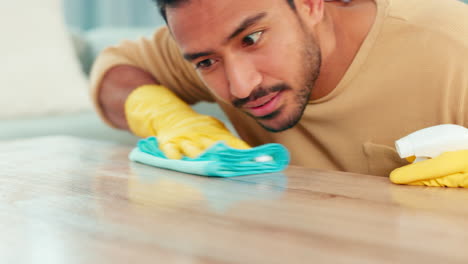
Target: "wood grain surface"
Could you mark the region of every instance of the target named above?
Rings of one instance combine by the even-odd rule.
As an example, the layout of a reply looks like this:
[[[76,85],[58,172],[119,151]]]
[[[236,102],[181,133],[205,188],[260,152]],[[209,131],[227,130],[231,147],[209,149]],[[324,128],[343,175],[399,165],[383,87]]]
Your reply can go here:
[[[397,186],[382,177],[290,167],[283,173],[248,176],[227,179],[202,177],[168,171],[130,162],[127,158],[130,148],[109,143],[66,137],[47,137],[0,143],[0,263],[139,263],[384,263],[468,263],[468,190],[424,187]]]

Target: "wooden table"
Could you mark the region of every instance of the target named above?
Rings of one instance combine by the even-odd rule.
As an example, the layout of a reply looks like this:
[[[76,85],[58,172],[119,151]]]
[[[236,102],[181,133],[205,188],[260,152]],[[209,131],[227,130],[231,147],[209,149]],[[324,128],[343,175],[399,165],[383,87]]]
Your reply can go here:
[[[468,263],[468,190],[401,186],[392,185],[387,178],[346,173],[330,172],[293,167],[282,173],[240,177],[228,179],[193,176],[158,169],[128,161],[129,148],[109,143],[66,137],[48,137],[0,143],[0,263],[114,263],[367,263]]]

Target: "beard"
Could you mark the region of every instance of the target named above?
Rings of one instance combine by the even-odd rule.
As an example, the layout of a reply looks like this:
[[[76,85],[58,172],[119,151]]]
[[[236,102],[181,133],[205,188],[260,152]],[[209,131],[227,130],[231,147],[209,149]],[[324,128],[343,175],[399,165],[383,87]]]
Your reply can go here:
[[[253,91],[248,98],[234,100],[232,103],[235,107],[239,108],[246,103],[267,95],[271,93],[287,91],[295,93],[293,100],[293,105],[289,106],[284,105],[268,115],[259,117],[244,111],[243,112],[255,119],[260,126],[270,132],[281,132],[289,129],[295,126],[301,119],[310,99],[311,92],[320,73],[321,61],[321,54],[320,49],[315,40],[311,34],[307,34],[303,30],[304,36],[304,45],[302,48],[299,58],[303,59],[301,67],[300,66],[301,71],[299,77],[300,81],[297,88],[295,89],[290,85],[286,83],[281,83],[268,88],[260,87]],[[275,125],[267,124],[271,122],[276,122]],[[289,111],[291,113],[286,113],[285,111]]]

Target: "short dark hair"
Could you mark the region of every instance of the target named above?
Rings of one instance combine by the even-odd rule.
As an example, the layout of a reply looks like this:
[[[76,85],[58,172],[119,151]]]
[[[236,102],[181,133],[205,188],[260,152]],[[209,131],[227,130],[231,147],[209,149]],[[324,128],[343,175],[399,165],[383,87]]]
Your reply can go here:
[[[183,3],[190,1],[191,0],[152,0],[156,3],[160,13],[166,22],[167,24],[166,8],[167,6],[174,7]],[[294,0],[286,0],[289,6],[294,10],[295,10],[295,7]],[[213,0],[216,1],[220,1],[218,0]]]

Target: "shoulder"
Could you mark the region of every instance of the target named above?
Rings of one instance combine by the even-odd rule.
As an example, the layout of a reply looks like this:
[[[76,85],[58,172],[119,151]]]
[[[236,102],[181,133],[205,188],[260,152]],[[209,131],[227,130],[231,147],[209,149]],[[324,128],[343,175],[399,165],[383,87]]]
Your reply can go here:
[[[457,44],[468,48],[468,5],[458,0],[380,0],[388,2],[388,9],[387,18],[391,20],[395,23],[400,23],[410,30],[416,35],[420,34],[427,37],[432,37]]]

